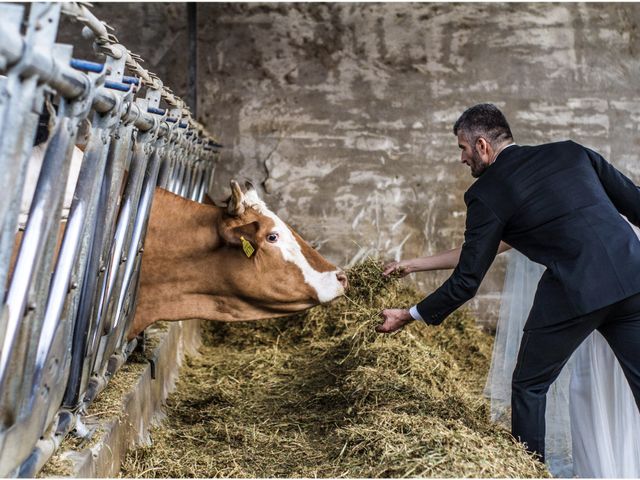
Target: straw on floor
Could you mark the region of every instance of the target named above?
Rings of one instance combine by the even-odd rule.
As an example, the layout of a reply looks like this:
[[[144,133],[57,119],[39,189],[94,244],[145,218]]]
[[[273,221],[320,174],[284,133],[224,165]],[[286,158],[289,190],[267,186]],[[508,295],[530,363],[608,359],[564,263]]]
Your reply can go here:
[[[386,337],[374,332],[378,313],[385,307],[408,306],[420,298],[420,294],[400,281],[382,279],[379,262],[369,260],[349,271],[351,287],[348,296],[326,306],[318,307],[294,317],[259,322],[227,323],[209,322],[205,328],[205,344],[199,357],[188,358],[175,393],[168,398],[166,422],[151,432],[152,444],[132,450],[125,461],[121,474],[128,477],[546,477],[550,474],[504,431],[488,421],[488,404],[480,395],[488,369],[492,338],[476,328],[470,315],[458,312],[437,328],[415,322],[400,332]]]

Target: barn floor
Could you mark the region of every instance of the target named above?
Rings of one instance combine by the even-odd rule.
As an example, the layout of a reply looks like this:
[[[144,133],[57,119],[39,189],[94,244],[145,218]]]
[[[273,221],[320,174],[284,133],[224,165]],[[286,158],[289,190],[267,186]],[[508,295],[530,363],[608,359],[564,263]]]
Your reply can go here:
[[[394,336],[380,336],[373,331],[377,314],[384,306],[405,305],[419,297],[418,293],[394,282],[383,286],[375,263],[369,261],[350,272],[351,289],[349,297],[294,317],[272,321],[206,325],[201,355],[187,358],[175,392],[168,398],[166,422],[151,431],[152,444],[131,450],[124,460],[120,476],[131,477],[466,477],[548,477],[547,469],[527,455],[506,431],[488,422],[488,405],[481,395],[491,349],[491,337],[477,330],[471,317],[458,313],[437,329],[414,324]]]

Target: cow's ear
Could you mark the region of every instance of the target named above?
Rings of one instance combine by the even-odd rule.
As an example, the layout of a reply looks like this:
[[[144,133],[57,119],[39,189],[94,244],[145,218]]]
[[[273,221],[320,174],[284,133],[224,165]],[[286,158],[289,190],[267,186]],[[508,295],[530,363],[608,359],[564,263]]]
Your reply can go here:
[[[231,180],[231,190],[232,192],[230,200],[227,207],[227,212],[229,215],[237,217],[243,214],[245,209],[244,200],[244,194],[241,189],[239,185],[235,180]]]
[[[260,225],[258,221],[254,221],[249,223],[240,225],[225,227],[221,232],[221,234],[226,243],[233,246],[242,246],[243,244],[242,238],[244,238],[246,242],[249,242],[253,249],[258,249],[260,242],[258,237],[258,233],[260,229]]]

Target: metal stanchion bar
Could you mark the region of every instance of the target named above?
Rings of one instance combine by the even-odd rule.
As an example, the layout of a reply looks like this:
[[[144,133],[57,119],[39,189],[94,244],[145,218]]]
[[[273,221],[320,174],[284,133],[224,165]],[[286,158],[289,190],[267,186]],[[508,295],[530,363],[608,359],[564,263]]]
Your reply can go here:
[[[204,172],[203,170],[204,166],[201,161],[195,168],[196,172],[194,179],[190,187],[189,196],[188,198],[194,201],[198,201],[199,188],[202,181],[202,179]]]
[[[13,66],[7,77],[0,82],[0,151],[0,190],[5,198],[0,204],[0,305],[4,299],[6,280],[26,173],[26,166],[36,133],[38,116],[34,111],[42,107],[44,99],[44,88],[38,77],[26,74],[26,64],[36,48],[40,48],[46,55],[53,56],[54,52],[52,46],[55,36],[60,13],[60,6],[38,4],[32,6],[25,35],[26,41],[20,57],[26,59]],[[3,8],[1,28],[6,36],[20,38],[20,31],[25,7],[17,5],[8,5]],[[6,66],[8,62],[0,56],[0,66]],[[36,18],[43,22],[37,29],[35,22]],[[0,320],[0,338],[4,328]]]
[[[109,284],[108,280],[112,263],[112,250],[116,228],[117,215],[120,207],[120,193],[122,189],[125,169],[129,167],[132,154],[131,147],[133,138],[132,137],[132,126],[121,126],[112,141],[112,158],[108,163],[107,176],[106,180],[109,185],[108,197],[106,202],[107,210],[104,223],[105,227],[101,241],[98,277],[98,288],[94,290],[91,299],[88,303],[92,308],[90,325],[95,325],[90,334],[90,338],[98,336],[104,328],[104,324],[107,320],[103,306],[108,294],[107,289]]]
[[[123,280],[117,299],[115,312],[115,318],[110,331],[105,333],[100,343],[105,346],[100,349],[101,355],[96,358],[96,365],[94,370],[98,378],[92,379],[84,400],[87,404],[92,402],[95,396],[103,385],[101,378],[106,374],[110,356],[122,345],[128,325],[124,318],[127,299],[130,298],[131,289],[137,285],[137,275],[139,271],[135,268],[140,258],[142,245],[148,222],[152,200],[159,173],[161,156],[160,149],[156,146],[147,167],[137,215],[135,221],[132,237],[125,264]]]
[[[186,167],[184,159],[179,159],[178,162],[176,173],[173,180],[170,191],[174,193],[178,194],[181,187],[181,183],[184,177]]]
[[[192,170],[193,168],[191,158],[187,158],[186,162],[185,174],[182,182],[180,188],[179,195],[186,198],[188,197],[189,186],[191,181],[192,175]]]
[[[9,78],[7,87],[11,89],[13,94],[7,103],[6,108],[2,113],[7,117],[15,117],[15,122],[11,129],[7,128],[0,139],[0,188],[5,198],[0,204],[0,304],[5,295],[5,287],[16,229],[27,166],[27,160],[31,151],[37,127],[38,117],[31,112],[31,108],[37,94],[37,78],[31,77],[19,85],[16,78]],[[0,338],[3,327],[0,321]],[[4,122],[9,124],[9,118]]]
[[[0,406],[4,412],[13,412],[13,416],[3,418],[5,428],[17,426],[15,421],[20,412],[28,411],[33,405],[24,406],[24,401],[29,403],[42,398],[41,394],[21,401],[16,397],[21,389],[11,381],[11,371],[23,371],[23,382],[30,383],[33,373],[24,369],[27,345],[32,333],[39,332],[40,321],[23,321],[25,312],[42,316],[40,312],[32,310],[45,301],[38,296],[47,287],[51,268],[61,209],[64,184],[58,181],[61,176],[65,178],[68,171],[76,129],[72,120],[63,117],[59,121],[56,131],[47,150],[31,208],[29,218],[16,263],[14,274],[8,293],[6,303],[9,313],[0,358]],[[22,461],[21,444],[24,448],[24,442],[15,444],[5,441],[0,450],[0,464],[3,470],[9,465]],[[37,272],[44,272],[39,278],[40,287],[34,281]],[[32,421],[38,417],[27,415],[27,420]],[[26,437],[28,428],[24,428]]]
[[[198,201],[203,202],[205,195],[208,194],[209,185],[211,184],[215,170],[215,165],[213,159],[207,167],[207,170],[202,182],[199,194]]]
[[[89,318],[79,316],[74,334],[73,349],[73,358],[71,366],[71,372],[63,404],[67,408],[76,408],[81,400],[81,396],[88,386],[90,376],[92,372],[92,360],[97,354],[97,341],[101,337],[105,322],[113,315],[114,292],[122,282],[121,263],[123,253],[129,244],[135,216],[138,206],[143,177],[148,156],[145,152],[144,143],[138,143],[133,154],[122,203],[118,218],[110,256],[110,263],[106,267],[106,289],[103,302],[99,306],[98,318],[100,323],[95,329],[90,329]]]
[[[141,197],[138,215],[136,219],[132,243],[130,247],[125,278],[118,303],[121,307],[116,310],[119,315],[127,311],[127,316],[123,319],[118,319],[114,326],[113,339],[106,352],[112,352],[124,345],[127,340],[125,336],[130,327],[136,305],[131,305],[125,310],[125,301],[129,300],[135,303],[137,297],[130,289],[137,291],[139,278],[143,244],[148,225],[153,198],[157,184],[163,153],[158,142],[146,171],[143,190]],[[133,293],[133,295],[126,295],[125,292]]]
[[[66,379],[63,374],[68,372],[68,365],[56,372],[47,369],[47,364],[53,344],[59,336],[64,352],[71,346],[71,337],[75,308],[71,308],[70,314],[61,322],[64,305],[69,301],[72,305],[87,299],[87,290],[94,288],[91,281],[96,274],[89,271],[95,255],[92,250],[97,228],[104,222],[100,215],[99,200],[105,201],[100,194],[106,163],[108,148],[101,140],[104,128],[95,128],[85,155],[80,171],[54,275],[48,297],[44,320],[41,328],[33,368],[29,363],[26,368],[32,368],[34,373],[30,392],[25,392],[25,396],[35,396],[45,380],[44,375],[47,370],[47,379],[50,399],[48,412],[33,410],[29,414],[35,416],[46,415],[43,425],[49,424],[58,409],[64,393]],[[76,279],[76,288],[71,290],[73,294],[68,298],[72,278]],[[58,363],[63,364],[66,358],[60,358]]]

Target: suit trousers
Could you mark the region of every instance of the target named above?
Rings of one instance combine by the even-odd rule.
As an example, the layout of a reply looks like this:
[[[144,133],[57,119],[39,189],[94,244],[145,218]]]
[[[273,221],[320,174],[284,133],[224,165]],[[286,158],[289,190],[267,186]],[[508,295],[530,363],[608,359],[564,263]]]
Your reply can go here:
[[[633,393],[636,403],[640,410],[640,337],[640,293],[621,301],[585,315],[553,325],[540,328],[525,328],[512,381],[512,435],[523,443],[529,451],[536,454],[544,461],[546,395],[550,386],[558,376],[571,355],[587,336],[595,329],[601,333],[610,345],[624,372]]]

